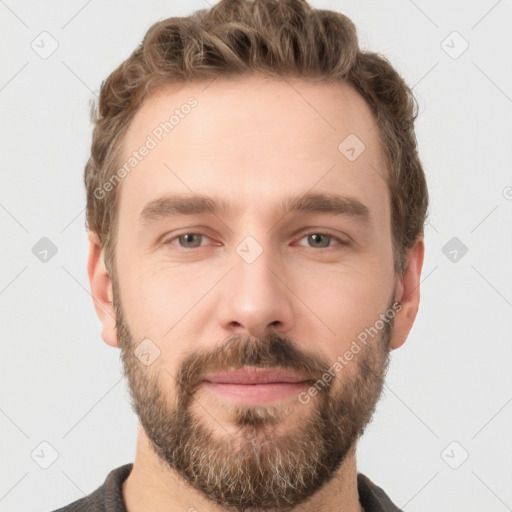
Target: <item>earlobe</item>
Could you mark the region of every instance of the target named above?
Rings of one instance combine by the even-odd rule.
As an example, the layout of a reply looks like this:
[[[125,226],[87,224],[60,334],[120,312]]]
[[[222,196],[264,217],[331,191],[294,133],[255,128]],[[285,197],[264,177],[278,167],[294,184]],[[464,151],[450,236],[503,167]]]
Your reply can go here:
[[[110,346],[117,347],[117,333],[114,307],[113,309],[112,281],[104,263],[104,254],[97,233],[90,231],[88,236],[89,240],[88,274],[94,306],[97,314],[102,324],[102,339]]]
[[[396,287],[395,301],[401,303],[401,309],[395,313],[393,332],[390,343],[390,348],[395,349],[403,345],[407,338],[414,322],[419,308],[420,294],[420,280],[424,257],[424,244],[423,237],[419,237],[412,248],[407,251],[405,270]]]

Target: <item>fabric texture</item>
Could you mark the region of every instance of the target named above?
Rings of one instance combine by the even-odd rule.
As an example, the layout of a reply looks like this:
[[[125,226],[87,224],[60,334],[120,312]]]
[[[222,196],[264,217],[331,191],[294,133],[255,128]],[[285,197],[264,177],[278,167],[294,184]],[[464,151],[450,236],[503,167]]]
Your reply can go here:
[[[53,512],[127,512],[124,503],[122,493],[122,486],[131,471],[133,464],[129,463],[113,470],[109,473],[104,483],[91,494],[64,507]],[[357,478],[358,490],[360,502],[366,512],[402,512],[390,499],[383,490],[375,484],[367,477],[361,473],[357,473]]]

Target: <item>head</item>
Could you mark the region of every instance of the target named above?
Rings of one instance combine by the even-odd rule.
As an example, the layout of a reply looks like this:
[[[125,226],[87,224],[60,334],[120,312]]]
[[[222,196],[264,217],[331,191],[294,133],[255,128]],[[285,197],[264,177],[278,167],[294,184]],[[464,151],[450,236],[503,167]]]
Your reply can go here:
[[[419,281],[423,259],[423,233],[428,197],[414,133],[415,103],[411,91],[384,56],[360,51],[354,25],[343,14],[312,9],[302,0],[225,1],[185,18],[170,18],[152,25],[140,46],[102,83],[90,157],[84,173],[87,192],[87,225],[90,235],[89,276],[105,342],[120,348],[136,411],[156,454],[173,470],[210,499],[239,508],[286,507],[301,503],[334,477],[369,422],[380,394],[391,350],[403,344],[413,324],[419,305]],[[224,392],[209,376],[238,369],[283,371],[300,379],[250,399]]]

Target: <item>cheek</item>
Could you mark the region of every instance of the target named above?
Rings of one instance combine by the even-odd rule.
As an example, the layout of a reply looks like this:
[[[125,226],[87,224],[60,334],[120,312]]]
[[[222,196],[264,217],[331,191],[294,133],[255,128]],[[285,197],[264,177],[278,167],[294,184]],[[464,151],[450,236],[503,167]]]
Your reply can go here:
[[[205,307],[209,308],[206,292],[218,281],[217,272],[209,268],[190,267],[186,270],[182,267],[166,265],[156,262],[149,263],[134,259],[129,263],[127,258],[123,263],[124,268],[119,265],[119,277],[122,284],[121,296],[125,319],[134,339],[134,345],[138,345],[143,340],[147,338],[155,343],[159,350],[159,356],[152,365],[151,372],[165,369],[168,373],[161,371],[161,388],[167,390],[174,388],[174,377],[183,358],[193,349],[199,338],[204,334],[205,318],[211,318],[212,310],[208,310],[209,315],[205,316]]]
[[[302,267],[301,274],[296,279],[293,289],[297,296],[306,304],[306,308],[301,307],[309,319],[305,322],[299,318],[299,325],[312,336],[320,336],[322,341],[318,348],[333,360],[350,346],[351,342],[366,328],[374,324],[380,314],[384,313],[392,293],[390,275],[378,264],[361,268],[354,266],[323,266],[316,265],[312,268]]]
[[[215,276],[211,272],[198,271],[198,267],[175,265],[153,260],[133,257],[125,259],[123,263],[119,265],[119,279],[122,284],[122,292],[123,304],[128,318],[132,320],[131,327],[135,329],[139,326],[149,328],[155,333],[162,336],[186,315],[189,310],[194,307],[208,289],[210,283]]]

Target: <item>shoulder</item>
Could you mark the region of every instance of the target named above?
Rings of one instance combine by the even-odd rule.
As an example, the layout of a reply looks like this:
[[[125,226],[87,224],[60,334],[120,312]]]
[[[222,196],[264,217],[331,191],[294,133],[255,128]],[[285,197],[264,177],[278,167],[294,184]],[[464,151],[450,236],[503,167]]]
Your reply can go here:
[[[366,512],[402,512],[391,500],[382,488],[376,485],[375,483],[362,473],[358,473],[357,478],[358,490],[360,503]]]
[[[66,506],[53,511],[54,512],[126,512],[122,495],[122,486],[131,471],[133,464],[131,463],[119,467],[111,471],[102,485],[90,494]]]

